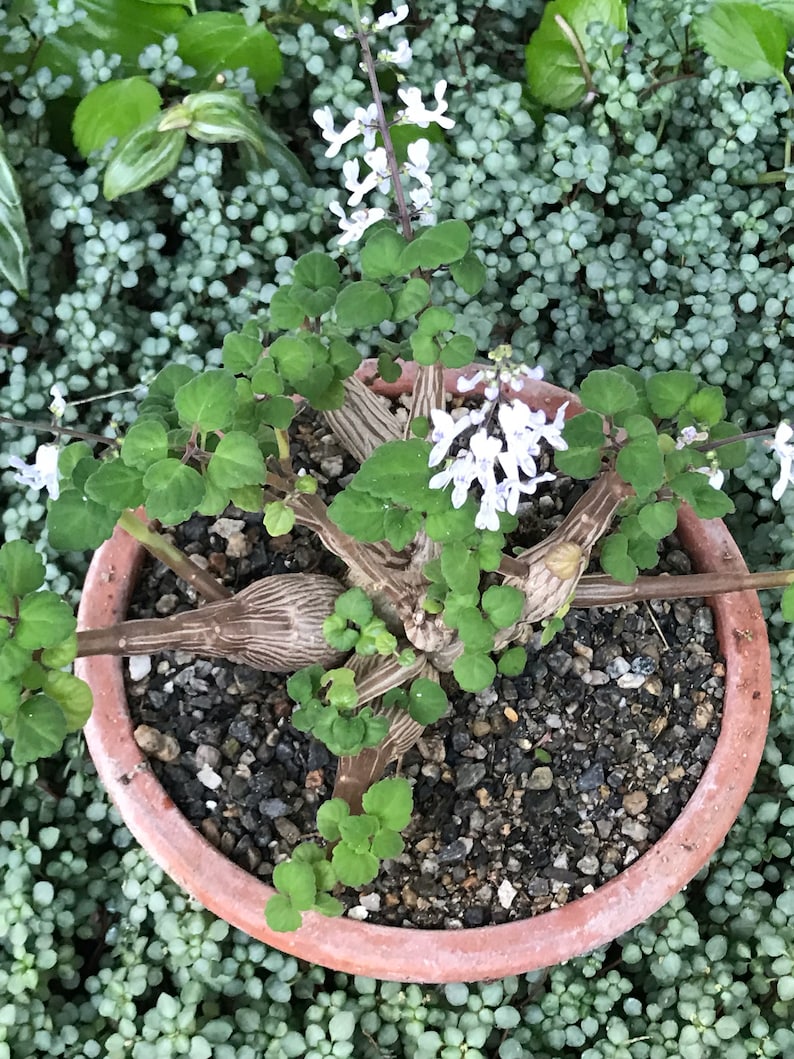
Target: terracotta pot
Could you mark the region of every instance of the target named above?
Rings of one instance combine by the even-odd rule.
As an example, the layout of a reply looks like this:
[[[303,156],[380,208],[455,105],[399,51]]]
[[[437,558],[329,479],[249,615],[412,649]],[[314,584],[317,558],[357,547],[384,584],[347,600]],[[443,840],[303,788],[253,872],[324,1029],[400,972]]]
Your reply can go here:
[[[305,914],[303,927],[295,933],[274,933],[267,928],[262,910],[273,890],[229,861],[190,825],[160,785],[135,742],[126,703],[121,658],[103,656],[78,660],[77,671],[92,687],[95,705],[85,733],[97,770],[132,834],[173,879],[214,913],[254,937],[305,960],[334,969],[392,981],[434,983],[493,979],[550,966],[604,945],[653,914],[688,883],[723,841],[750,789],[764,747],[771,697],[769,649],[766,628],[756,593],[745,592],[717,597],[711,601],[727,670],[722,729],[712,757],[685,809],[661,839],[624,871],[585,897],[527,920],[472,929],[427,931]],[[80,628],[101,627],[124,619],[143,556],[142,548],[120,529],[98,550],[88,571],[79,612]],[[736,545],[721,520],[701,521],[685,506],[680,514],[679,533],[684,546],[699,571],[747,570]],[[544,383],[532,387],[529,403],[552,414],[570,394]],[[414,365],[408,365],[401,381],[381,389],[391,395],[410,389]],[[458,373],[446,373],[449,387]]]

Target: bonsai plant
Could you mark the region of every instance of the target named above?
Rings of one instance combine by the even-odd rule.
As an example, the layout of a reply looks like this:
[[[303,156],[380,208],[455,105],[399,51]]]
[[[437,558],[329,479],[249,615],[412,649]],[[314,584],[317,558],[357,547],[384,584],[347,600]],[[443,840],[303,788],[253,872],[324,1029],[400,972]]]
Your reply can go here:
[[[407,7],[373,20],[353,8],[352,27],[339,27],[337,37],[358,42],[373,101],[339,131],[330,107],[314,112],[332,160],[346,144],[363,140],[365,173],[355,157],[343,164],[350,214],[334,202],[345,256],[364,241],[356,260],[312,251],[297,259],[290,280],[274,293],[266,311],[224,340],[222,368],[171,364],[156,376],[123,438],[87,436],[54,425],[59,442],[40,447],[33,467],[16,466],[23,481],[49,492],[48,532],[51,545],[66,550],[97,546],[118,523],[209,601],[194,614],[77,632],[70,607],[43,590],[44,567],[33,546],[12,540],[0,552],[3,593],[2,716],[15,761],[26,762],[53,751],[90,712],[90,695],[79,679],[63,671],[77,655],[145,653],[176,646],[290,674],[294,724],[322,740],[340,760],[334,795],[317,817],[327,848],[309,842],[277,869],[267,916],[273,930],[296,930],[305,911],[338,914],[335,886],[367,883],[384,859],[397,856],[412,804],[406,779],[380,777],[448,707],[442,674],[472,692],[487,688],[497,673],[519,673],[535,626],[549,642],[569,607],[787,585],[794,573],[666,578],[637,577],[655,563],[658,542],[673,532],[682,503],[702,518],[722,517],[733,505],[721,488],[724,474],[745,462],[745,440],[764,436],[782,463],[776,500],[791,479],[794,449],[789,425],[745,433],[726,419],[724,396],[687,372],[673,370],[649,376],[623,366],[592,371],[580,384],[581,410],[563,406],[550,417],[517,399],[523,386],[543,373],[513,360],[509,345],[499,345],[458,384],[462,395],[482,383],[485,399],[449,409],[443,370],[474,364],[476,343],[460,332],[440,290],[449,276],[467,295],[477,292],[486,275],[465,222],[435,218],[428,127],[452,128],[441,80],[428,107],[418,89],[397,87],[395,111],[388,116],[378,66],[402,67],[411,56],[408,43],[373,52],[372,40],[407,17]],[[132,512],[142,504],[149,520],[170,526],[229,505],[263,513],[265,532],[281,536],[297,522],[312,529],[348,569],[346,583],[320,575],[277,575],[258,582],[234,596]],[[110,198],[159,179],[188,134],[207,141],[261,146],[261,128],[237,95],[221,89],[192,95],[128,133],[108,161],[105,191]],[[289,433],[298,398],[317,410],[361,468],[329,505],[319,497],[315,478],[295,468]],[[592,483],[558,528],[536,547],[511,555],[506,542],[523,497],[532,497],[558,473]],[[374,372],[387,381],[398,377],[406,356],[418,366],[406,423],[381,403],[360,376],[359,334],[377,326],[407,331],[403,342],[379,338]],[[527,56],[534,62],[550,32],[578,71],[567,93],[591,93],[594,74],[581,47],[589,31],[550,7]],[[539,99],[563,85],[559,70],[532,66]],[[606,12],[618,33],[625,29],[625,10],[617,3]],[[596,545],[603,575],[584,573]],[[51,412],[62,415],[65,395],[55,387]]]

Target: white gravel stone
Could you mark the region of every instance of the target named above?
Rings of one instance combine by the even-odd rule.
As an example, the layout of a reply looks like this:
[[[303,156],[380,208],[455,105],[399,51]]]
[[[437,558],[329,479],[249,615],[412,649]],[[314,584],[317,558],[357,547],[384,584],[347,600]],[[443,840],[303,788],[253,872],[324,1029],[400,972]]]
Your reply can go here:
[[[131,680],[135,682],[142,680],[151,672],[152,666],[152,660],[150,656],[145,655],[130,657],[128,661],[128,669]]]
[[[517,894],[515,887],[511,884],[509,880],[505,879],[499,886],[497,892],[497,896],[501,907],[509,910]]]
[[[197,779],[206,787],[211,790],[217,789],[223,782],[221,776],[210,766],[206,764],[197,772]]]

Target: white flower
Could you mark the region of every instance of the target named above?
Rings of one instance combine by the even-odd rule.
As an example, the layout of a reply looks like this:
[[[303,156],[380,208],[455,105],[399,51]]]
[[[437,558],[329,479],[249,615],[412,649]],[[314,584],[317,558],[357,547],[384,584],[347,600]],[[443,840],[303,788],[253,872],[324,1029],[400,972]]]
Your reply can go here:
[[[407,39],[403,39],[398,42],[397,46],[394,50],[385,49],[378,52],[376,57],[378,62],[386,63],[398,66],[408,66],[412,60],[412,51]]]
[[[59,421],[63,416],[66,408],[65,393],[58,384],[54,384],[50,389],[49,393],[53,398],[52,402],[49,406],[49,410]]]
[[[326,157],[331,158],[336,156],[343,145],[355,139],[359,136],[363,136],[365,149],[372,149],[375,145],[375,138],[378,130],[377,119],[377,106],[372,102],[367,108],[355,108],[354,116],[340,131],[336,131],[333,113],[328,106],[316,109],[312,115],[313,119],[322,131],[323,138],[327,140],[330,144],[325,153]]]
[[[717,466],[705,466],[696,468],[697,472],[707,475],[709,479],[709,484],[715,489],[720,490],[725,480],[724,472]]]
[[[428,110],[425,106],[420,89],[413,87],[398,89],[397,93],[406,106],[404,110],[399,112],[398,119],[400,123],[412,124],[425,129],[433,121],[443,128],[450,129],[454,127],[455,123],[453,119],[443,116],[448,107],[448,103],[443,99],[447,86],[446,80],[440,80],[436,85],[434,91],[434,97],[438,105],[435,111]]]
[[[409,11],[409,6],[406,4],[398,6],[394,12],[388,12],[380,16],[375,22],[372,28],[377,32],[393,26],[403,21],[408,17]]]
[[[444,410],[433,409],[430,414],[433,424],[433,429],[429,438],[435,443],[428,460],[428,467],[437,466],[446,456],[453,441],[468,428],[477,423],[473,413],[466,413],[457,420]]]
[[[49,495],[53,500],[57,500],[59,495],[58,461],[59,455],[59,448],[57,444],[52,443],[39,446],[36,452],[34,465],[28,465],[18,457],[14,456],[9,457],[9,464],[18,472],[13,476],[19,484],[36,489],[46,489]]]
[[[794,481],[794,445],[790,442],[794,434],[794,429],[786,422],[781,422],[778,426],[773,440],[767,442],[780,459],[780,477],[772,491],[772,496],[776,501],[780,500],[787,486]]]
[[[340,238],[339,245],[343,246],[360,238],[364,231],[373,224],[386,217],[386,211],[380,208],[371,208],[355,211],[348,217],[338,202],[329,203],[329,210],[339,217],[339,227],[343,234]]]
[[[470,487],[476,477],[476,467],[474,458],[469,451],[462,451],[452,462],[448,468],[435,474],[428,483],[430,488],[437,489],[443,489],[451,482],[455,482],[451,500],[453,508],[459,508],[465,503]]]
[[[706,441],[709,435],[705,432],[699,432],[695,426],[689,426],[682,429],[676,441],[675,448],[680,450],[697,441]]]
[[[471,392],[484,377],[484,373],[481,369],[472,376],[468,378],[462,377],[458,379],[457,386],[459,393]]]
[[[351,40],[355,35],[354,31],[350,27],[339,25],[333,29],[333,35],[339,39],[344,40]]]
[[[407,145],[407,160],[404,165],[404,171],[412,178],[418,181],[429,192],[432,188],[432,181],[428,173],[429,163],[429,141],[423,137]]]
[[[346,189],[352,192],[347,204],[352,207],[358,205],[366,194],[377,187],[381,192],[387,193],[391,185],[391,179],[388,164],[388,158],[384,148],[377,148],[364,154],[364,161],[371,171],[359,183],[359,159],[352,159],[345,162],[343,168]]]

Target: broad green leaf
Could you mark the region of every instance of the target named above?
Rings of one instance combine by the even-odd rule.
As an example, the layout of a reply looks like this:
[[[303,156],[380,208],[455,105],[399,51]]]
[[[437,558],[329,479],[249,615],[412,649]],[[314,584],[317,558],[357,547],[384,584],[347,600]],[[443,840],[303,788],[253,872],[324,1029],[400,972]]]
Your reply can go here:
[[[368,623],[374,614],[372,602],[364,590],[359,587],[354,587],[345,592],[337,598],[333,607],[336,614],[348,621],[362,627]]]
[[[394,441],[383,444],[363,463],[353,480],[353,488],[394,503],[409,506],[420,507],[431,491],[428,485],[432,472],[427,463],[431,447],[428,442],[416,438],[404,441]]]
[[[337,298],[337,290],[331,286],[314,289],[295,282],[290,286],[290,299],[300,310],[305,317],[320,317],[329,312],[335,305]]]
[[[346,620],[337,614],[331,614],[323,621],[322,628],[323,634],[327,642],[333,647],[340,651],[349,651],[354,649],[360,637],[358,630],[348,627]]]
[[[349,806],[340,798],[333,798],[321,804],[318,808],[316,818],[317,828],[322,837],[331,842],[339,841],[340,833],[339,826],[342,820],[346,819],[350,813]]]
[[[155,420],[135,421],[127,432],[122,442],[121,453],[121,459],[124,464],[133,469],[144,471],[155,462],[167,457],[168,450],[168,439],[166,430],[162,423]]]
[[[203,87],[212,82],[224,70],[234,71],[246,67],[260,94],[265,95],[272,91],[282,74],[282,61],[276,40],[260,21],[249,27],[240,12],[204,12],[183,22],[177,34],[179,56],[198,72],[190,83],[190,87]]]
[[[720,468],[728,470],[743,466],[746,461],[748,445],[746,441],[737,441],[736,443],[720,446],[714,449]],[[741,428],[730,422],[718,422],[710,429],[709,434],[712,440],[723,440],[741,434]]]
[[[774,79],[785,81],[784,71],[788,36],[785,26],[772,10],[755,2],[731,2],[727,0],[718,0],[696,21],[696,31],[705,50],[720,64],[735,69],[743,79],[758,82]]]
[[[406,247],[400,256],[399,274],[407,274],[417,268],[432,270],[458,261],[464,257],[469,248],[471,233],[465,222],[460,220],[445,220],[435,226],[422,229]]]
[[[293,275],[295,282],[314,290],[330,287],[337,291],[341,282],[341,274],[339,264],[329,255],[323,252],[313,251],[302,255],[295,263]]]
[[[30,697],[24,701],[15,715],[6,722],[5,733],[13,739],[12,760],[17,764],[27,764],[55,753],[62,745],[67,732],[66,720],[58,703],[47,695],[40,693]]]
[[[520,646],[516,646],[507,650],[500,656],[497,666],[498,672],[508,677],[517,676],[522,674],[527,662],[527,656],[526,649]]]
[[[446,343],[442,349],[440,358],[445,367],[452,368],[461,368],[471,363],[476,353],[476,344],[468,335],[457,334],[450,341]]]
[[[675,530],[677,523],[677,510],[674,504],[666,500],[648,505],[640,510],[638,514],[639,523],[645,533],[657,540],[663,539]]]
[[[273,872],[273,885],[278,890],[289,897],[294,907],[299,910],[308,910],[314,903],[316,893],[315,878],[312,866],[307,863],[291,859],[277,864]]]
[[[264,459],[257,443],[250,435],[233,430],[222,437],[211,457],[207,470],[210,481],[228,488],[262,484],[266,476]]]
[[[315,355],[314,351],[317,347],[319,352],[325,352],[318,342],[316,347],[310,338],[294,336],[282,336],[269,346],[269,356],[278,369],[280,375],[288,382],[295,386],[301,384],[310,374],[314,366]],[[252,383],[256,388],[256,374]]]
[[[726,409],[725,396],[720,388],[715,386],[709,386],[701,389],[690,397],[686,404],[685,412],[692,416],[694,420],[711,428],[724,419]]]
[[[103,195],[109,202],[121,195],[142,189],[168,176],[175,167],[186,141],[186,133],[182,130],[158,131],[159,115],[155,115],[132,131],[121,140],[111,154],[103,179]]]
[[[387,509],[384,520],[384,529],[388,542],[394,551],[398,552],[405,548],[415,537],[422,524],[422,517],[420,513],[397,507]]]
[[[174,402],[179,418],[180,424],[188,428],[196,427],[201,432],[227,429],[231,422],[237,405],[237,390],[234,375],[225,369],[210,369],[196,376],[182,386],[175,395]]]
[[[149,519],[158,519],[166,525],[174,525],[190,518],[202,502],[205,490],[201,475],[197,471],[174,458],[167,458],[154,464],[146,471],[143,484],[146,491],[146,509]]]
[[[332,522],[344,532],[363,542],[375,542],[385,539],[385,516],[389,506],[387,502],[364,492],[348,487],[342,492],[337,494],[328,508],[328,515]]]
[[[358,328],[374,326],[391,317],[392,313],[392,302],[385,290],[378,284],[368,280],[364,280],[351,283],[343,287],[337,298],[335,309],[337,321],[341,327]]]
[[[19,602],[19,618],[15,631],[15,640],[20,646],[30,650],[36,650],[57,645],[75,631],[76,619],[72,608],[54,592],[43,590],[26,596]]]
[[[111,510],[85,497],[77,489],[70,489],[61,493],[58,499],[50,502],[47,518],[48,542],[54,549],[61,551],[75,551],[94,550],[112,535],[120,509]]]
[[[144,501],[143,473],[140,469],[128,466],[123,460],[115,459],[103,462],[86,480],[84,489],[87,496],[98,503],[116,510],[137,507]]]
[[[123,76],[139,74],[138,58],[143,50],[152,43],[160,43],[165,36],[175,32],[188,18],[187,10],[179,4],[153,4],[144,0],[80,0],[79,7],[86,15],[72,24],[45,36],[36,47],[34,52],[26,56],[6,54],[2,60],[3,69],[12,69],[29,64],[31,70],[49,69],[54,77],[65,74],[71,78],[70,96],[82,95],[82,79],[79,72],[80,59],[98,49],[109,55],[119,55],[122,61],[118,73]],[[22,16],[29,19],[37,16],[38,8],[37,0],[18,0],[10,7],[12,24]]]
[[[414,277],[408,280],[401,286],[393,297],[394,307],[391,318],[396,322],[405,320],[421,311],[428,304],[430,293],[429,285],[425,280],[418,277]]]
[[[756,3],[763,8],[772,12],[778,17],[783,24],[790,41],[794,36],[794,0],[756,0]]]
[[[3,147],[4,140],[0,129],[0,276],[4,277],[18,293],[26,295],[28,287],[27,268],[30,248],[29,237],[16,176],[6,157]]]
[[[621,447],[616,460],[616,469],[619,475],[634,488],[639,498],[645,498],[662,486],[664,479],[664,460],[655,435],[640,437],[627,443]]]
[[[64,479],[71,479],[74,468],[84,459],[92,459],[93,455],[92,450],[88,444],[82,441],[77,441],[67,445],[61,451],[58,462],[58,468],[61,475]]]
[[[465,651],[455,662],[453,666],[453,674],[462,690],[474,693],[482,691],[491,686],[497,672],[496,665],[487,654]]]
[[[375,816],[371,816],[365,813],[353,816],[349,816],[339,822],[339,826],[341,841],[345,843],[355,852],[361,852],[369,849],[371,838],[379,826]]]
[[[443,716],[448,706],[448,700],[446,694],[439,684],[427,678],[419,677],[411,685],[408,698],[408,710],[413,720],[422,725],[429,725],[434,723]]]
[[[671,479],[669,486],[675,494],[688,502],[698,516],[703,519],[720,518],[735,510],[733,502],[725,493],[711,486],[707,475],[697,472],[684,472]]]
[[[401,836],[395,831],[386,829],[375,835],[372,841],[371,848],[372,853],[380,860],[391,859],[398,857],[402,852],[404,848],[404,842]]]
[[[619,532],[606,537],[601,543],[600,562],[603,570],[616,580],[622,583],[631,583],[636,579],[638,572],[637,566],[629,556],[628,551],[629,542],[627,537]]]
[[[370,280],[388,279],[398,275],[400,268],[400,258],[403,251],[408,244],[404,236],[391,228],[380,228],[366,242],[361,251],[361,270],[364,277]]]
[[[485,618],[476,607],[461,609],[457,615],[457,626],[460,637],[468,652],[481,652],[493,650],[495,626]]]
[[[328,917],[340,916],[344,912],[344,907],[338,899],[326,893],[319,893],[316,898],[315,904],[313,907],[314,910]]]
[[[71,664],[77,655],[77,637],[76,632],[68,636],[61,642],[52,647],[42,650],[40,656],[41,663],[53,669],[58,669]]]
[[[290,398],[283,396],[274,396],[260,404],[258,411],[261,422],[280,430],[286,430],[289,426],[297,411],[296,405]]]
[[[297,703],[304,703],[316,695],[320,687],[320,680],[324,672],[321,666],[316,664],[299,670],[288,679],[286,684],[287,692]]]
[[[473,296],[480,292],[486,281],[487,276],[486,269],[474,251],[469,251],[461,260],[450,263],[450,273],[457,284],[469,295]]]
[[[528,82],[533,95],[544,105],[557,109],[566,109],[577,104],[586,95],[587,85],[576,50],[568,35],[556,19],[562,18],[577,40],[581,51],[585,51],[589,42],[587,31],[589,24],[596,21],[612,25],[624,32],[627,26],[626,8],[622,0],[552,0],[544,6],[541,24],[531,38],[525,53]],[[621,46],[615,46],[611,52],[614,59],[620,52]]]
[[[272,537],[277,537],[289,533],[295,524],[295,512],[282,501],[274,501],[265,505],[264,514],[264,526],[268,534]]]
[[[446,582],[453,592],[464,594],[477,591],[480,580],[480,568],[476,553],[472,551],[463,544],[456,542],[452,542],[445,545],[441,553],[441,569]]]
[[[0,730],[3,726],[3,720],[11,717],[16,714],[22,700],[22,684],[18,681],[4,681],[0,683]]]
[[[22,540],[15,540],[4,543],[0,549],[0,580],[13,596],[24,596],[41,587],[45,579],[45,565],[41,556],[29,542]]]
[[[352,850],[343,842],[334,847],[332,858],[332,864],[340,881],[347,886],[358,887],[370,882],[376,877],[379,869],[379,861],[371,852],[356,852]]]
[[[688,372],[675,370],[657,373],[646,380],[646,393],[653,412],[657,416],[661,418],[674,418],[678,413],[695,391],[698,385],[697,377]]]
[[[91,689],[85,681],[67,672],[51,671],[45,675],[43,691],[59,704],[66,720],[68,732],[78,731],[87,721],[91,713],[93,702]]]
[[[258,364],[263,355],[263,343],[258,337],[240,332],[231,332],[224,337],[222,349],[224,367],[235,374],[246,372]]]
[[[331,341],[329,348],[330,362],[338,379],[346,379],[356,371],[361,365],[361,355],[352,344],[343,339],[339,338]],[[399,373],[399,365],[395,366]],[[392,379],[386,381],[396,381]]]
[[[116,138],[120,140],[159,114],[162,102],[158,89],[144,77],[139,76],[101,83],[96,86],[81,100],[76,109],[72,123],[72,132],[75,144],[82,156],[86,159],[92,151],[102,149],[110,139]]]
[[[602,450],[605,442],[603,423],[599,413],[588,411],[573,417],[565,423],[562,435],[568,446],[567,450],[557,451],[554,456],[555,464],[560,471],[573,477],[584,479],[596,476],[600,470]]]
[[[434,336],[442,332],[452,330],[457,322],[454,314],[447,309],[436,306],[429,306],[419,319],[419,332],[430,336]]]
[[[0,646],[0,681],[5,682],[14,680],[22,675],[30,664],[32,653],[29,649],[25,649],[14,639],[9,639]]]
[[[256,366],[251,378],[252,392],[259,395],[283,395],[284,383],[276,368],[275,363],[271,358],[267,357]]]
[[[300,928],[302,920],[301,914],[293,905],[290,899],[284,895],[277,893],[270,897],[265,906],[265,917],[268,927],[272,930],[278,932],[291,932]]]
[[[482,598],[483,608],[493,624],[499,628],[509,628],[520,618],[525,602],[525,596],[520,590],[514,587],[505,585],[493,585],[486,590]]]
[[[582,382],[580,390],[580,398],[585,407],[606,416],[610,416],[630,408],[637,402],[636,390],[620,373],[607,369],[592,371]]]

